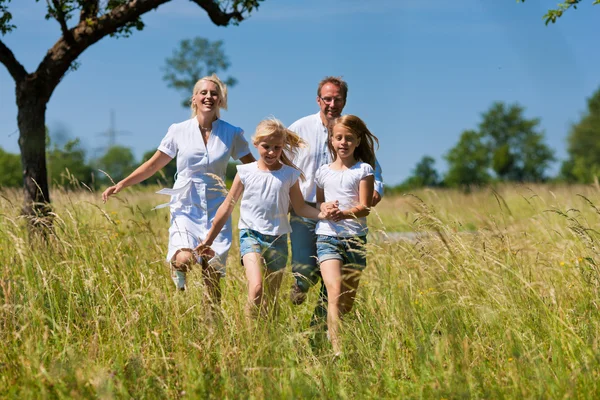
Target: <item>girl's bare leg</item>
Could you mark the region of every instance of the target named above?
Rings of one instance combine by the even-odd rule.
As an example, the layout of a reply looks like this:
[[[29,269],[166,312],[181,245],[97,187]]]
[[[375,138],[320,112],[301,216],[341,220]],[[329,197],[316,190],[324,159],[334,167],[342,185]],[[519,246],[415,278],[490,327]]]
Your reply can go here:
[[[221,273],[216,269],[214,265],[210,265],[204,258],[202,261],[202,270],[207,298],[210,304],[213,311],[217,309],[221,302],[221,289],[220,285]]]
[[[329,336],[334,352],[339,353],[341,350],[341,345],[339,337],[340,305],[340,297],[342,289],[342,269],[343,265],[341,260],[333,259],[321,262],[320,265],[321,273],[323,281],[327,289],[328,297],[328,308],[327,321]]]
[[[261,306],[263,301],[263,272],[264,262],[261,255],[258,253],[248,253],[243,256],[243,262],[248,283],[248,295],[245,313],[248,318],[252,318],[256,317],[257,313]]]
[[[267,269],[265,280],[265,294],[264,298],[263,305],[268,313],[272,308],[273,312],[273,315],[277,315],[278,311],[278,304],[277,297],[283,278],[283,274],[284,270],[274,271]]]
[[[362,273],[362,271],[352,269],[342,268],[342,285],[339,303],[340,317],[341,318],[352,309],[356,296]]]

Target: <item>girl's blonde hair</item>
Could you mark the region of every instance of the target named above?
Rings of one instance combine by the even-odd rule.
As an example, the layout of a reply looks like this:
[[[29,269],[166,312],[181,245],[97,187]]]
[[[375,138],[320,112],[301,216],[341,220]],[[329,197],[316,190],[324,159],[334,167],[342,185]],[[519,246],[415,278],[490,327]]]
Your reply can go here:
[[[295,133],[287,128],[282,122],[274,118],[270,118],[260,122],[257,127],[254,136],[252,137],[252,141],[255,146],[270,137],[275,136],[280,136],[283,140],[283,151],[281,155],[280,160],[282,163],[298,170],[301,172],[301,179],[304,180],[304,175],[300,169],[292,162],[290,158],[295,158],[299,149],[306,147],[306,142]]]
[[[192,94],[192,98],[190,99],[191,117],[195,117],[197,114],[197,110],[195,105],[193,101],[193,96],[197,94],[200,90],[201,82],[208,81],[214,83],[217,87],[219,98],[219,108],[217,109],[216,116],[220,118],[220,109],[227,110],[227,86],[219,79],[217,75],[213,73],[211,76],[206,76],[198,80],[194,86]]]
[[[329,133],[328,147],[334,161],[338,157],[332,145],[333,128],[337,125],[341,125],[357,137],[360,141],[354,152],[354,157],[357,161],[361,161],[367,163],[375,169],[375,150],[374,146],[376,142],[379,148],[379,142],[377,137],[371,133],[364,122],[358,117],[354,115],[343,115],[335,120]]]

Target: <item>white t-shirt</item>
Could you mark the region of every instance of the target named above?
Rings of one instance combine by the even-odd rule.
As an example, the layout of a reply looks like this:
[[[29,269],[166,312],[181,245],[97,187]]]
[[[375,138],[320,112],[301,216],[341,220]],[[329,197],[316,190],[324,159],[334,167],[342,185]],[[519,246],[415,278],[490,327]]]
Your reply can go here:
[[[318,169],[322,166],[332,162],[328,147],[328,130],[321,120],[320,113],[316,113],[302,118],[290,125],[289,129],[297,134],[307,142],[307,147],[299,149],[296,157],[292,158],[294,163],[304,174],[307,180],[300,182],[300,189],[306,202],[316,202],[316,192],[315,175]],[[376,160],[374,175],[375,181],[374,189],[383,197],[384,187],[381,168]]]
[[[369,164],[362,162],[358,162],[350,168],[341,170],[335,170],[331,169],[330,165],[324,165],[317,170],[315,179],[318,187],[323,188],[326,202],[337,200],[339,201],[339,209],[342,211],[350,209],[360,204],[359,191],[360,185],[360,181],[366,177],[374,174],[373,169]],[[367,221],[366,217],[355,219],[344,219],[337,222],[326,220],[319,220],[316,226],[315,233],[323,235],[340,237],[361,236],[368,234]]]
[[[288,219],[288,212],[290,201],[289,191],[296,182],[301,174],[299,170],[283,164],[279,170],[273,171],[264,171],[259,169],[257,162],[247,164],[237,166],[238,175],[244,188],[240,209],[239,229],[252,229],[262,234],[275,236],[290,233],[291,229]]]

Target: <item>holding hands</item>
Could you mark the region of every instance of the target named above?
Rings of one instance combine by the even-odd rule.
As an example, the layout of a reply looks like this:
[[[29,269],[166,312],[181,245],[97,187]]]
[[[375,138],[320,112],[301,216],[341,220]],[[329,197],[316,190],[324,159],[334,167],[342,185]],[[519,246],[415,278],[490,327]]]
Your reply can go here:
[[[343,212],[339,210],[339,201],[335,200],[335,201],[321,203],[320,207],[320,211],[319,218],[322,219],[326,219],[334,221],[339,221],[344,218]]]

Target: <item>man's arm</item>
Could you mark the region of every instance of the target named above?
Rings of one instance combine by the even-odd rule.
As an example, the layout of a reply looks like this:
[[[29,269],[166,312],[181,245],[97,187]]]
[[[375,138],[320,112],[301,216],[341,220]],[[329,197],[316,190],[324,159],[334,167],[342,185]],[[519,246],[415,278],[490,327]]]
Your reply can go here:
[[[384,184],[382,174],[382,169],[376,158],[375,163],[374,178],[375,178],[373,195],[372,206],[376,206],[380,201],[384,194]]]

